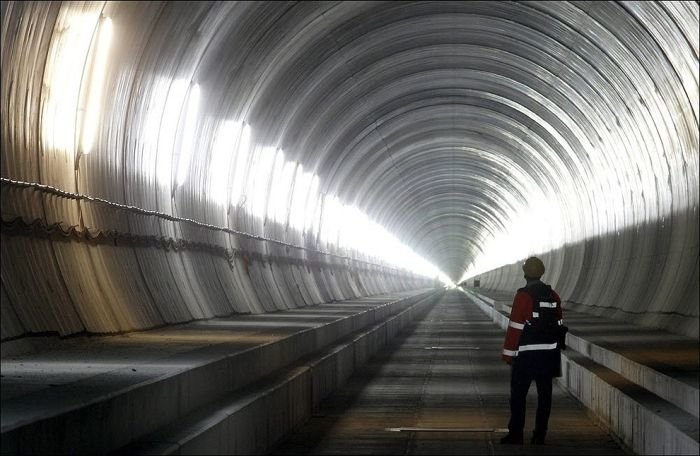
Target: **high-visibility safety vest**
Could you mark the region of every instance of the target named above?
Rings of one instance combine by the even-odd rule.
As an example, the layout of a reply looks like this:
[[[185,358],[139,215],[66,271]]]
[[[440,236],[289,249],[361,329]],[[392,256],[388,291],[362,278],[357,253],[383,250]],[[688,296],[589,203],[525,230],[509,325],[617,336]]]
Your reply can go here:
[[[564,348],[564,339],[567,329],[563,324],[561,301],[556,292],[552,290],[550,286],[538,281],[518,290],[514,299],[502,354],[503,359],[510,362],[516,357],[525,355],[529,357],[548,352],[557,351]]]

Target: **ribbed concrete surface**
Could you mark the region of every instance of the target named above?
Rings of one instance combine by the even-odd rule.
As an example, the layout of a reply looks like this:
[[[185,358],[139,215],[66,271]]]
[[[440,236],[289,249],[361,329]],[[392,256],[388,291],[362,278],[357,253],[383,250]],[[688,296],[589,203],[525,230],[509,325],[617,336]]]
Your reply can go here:
[[[225,394],[246,385],[330,344],[336,339],[384,320],[422,297],[432,295],[432,290],[415,290],[282,312],[208,320],[185,325],[118,336],[62,341],[53,349],[45,348],[37,353],[8,355],[8,344],[3,345],[2,374],[2,453],[102,453],[118,448],[183,416],[196,408],[216,400]]]
[[[520,278],[517,263],[531,253],[543,254],[550,279],[564,298],[696,337],[698,312],[699,102],[699,8],[697,2],[157,2],[96,2],[2,2],[2,71],[0,75],[0,158],[2,234],[0,300],[2,340],[53,330],[62,335],[127,331],[239,312],[266,312],[420,286],[406,273],[394,278],[352,268],[318,250],[364,260],[378,253],[368,244],[358,252],[324,229],[338,225],[333,200],[355,207],[457,281],[484,273],[480,284],[507,290]],[[97,46],[105,29],[113,33],[110,47]],[[288,180],[286,172],[297,163],[301,172]],[[83,240],[99,235],[108,241],[96,245]],[[251,241],[251,236],[293,246]],[[345,216],[342,225],[359,233]]]
[[[344,387],[325,401],[304,428],[276,449],[275,454],[522,454],[534,452],[541,454],[625,454],[612,438],[592,421],[580,404],[558,387],[554,386],[554,400],[547,446],[542,447],[502,445],[498,443],[509,417],[509,368],[499,360],[504,332],[462,294],[455,291],[448,293],[422,320],[417,322],[352,377]],[[462,429],[462,432],[391,432],[387,428],[415,427],[437,429]],[[534,384],[529,397],[526,432],[532,429],[535,409]]]

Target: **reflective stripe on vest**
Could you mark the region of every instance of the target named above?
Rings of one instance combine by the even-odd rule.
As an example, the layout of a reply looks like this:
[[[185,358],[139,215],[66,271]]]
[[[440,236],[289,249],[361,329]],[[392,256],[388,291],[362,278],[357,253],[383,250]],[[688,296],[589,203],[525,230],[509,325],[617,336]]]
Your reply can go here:
[[[518,355],[518,351],[517,350],[515,351],[504,349],[503,350],[503,354],[508,356],[515,357]]]
[[[539,318],[539,312],[532,312],[532,318]],[[563,324],[563,320],[558,320],[558,324],[560,325]]]
[[[524,328],[524,324],[517,323],[512,321],[510,321],[509,324],[509,326],[516,329],[521,330]]]
[[[558,344],[556,343],[552,343],[554,344],[532,344],[520,346],[519,349],[520,352],[525,351],[548,350],[558,349],[557,348]]]
[[[540,302],[540,307],[543,308],[556,308],[557,305],[556,302]]]

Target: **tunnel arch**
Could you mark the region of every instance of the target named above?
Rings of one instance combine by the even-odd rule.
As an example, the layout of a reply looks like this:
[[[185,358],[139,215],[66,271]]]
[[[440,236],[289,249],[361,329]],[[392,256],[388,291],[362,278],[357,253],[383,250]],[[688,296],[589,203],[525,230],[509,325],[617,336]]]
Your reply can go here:
[[[547,277],[572,306],[698,337],[698,6],[696,2],[575,3],[571,2],[207,3],[31,3],[3,3],[2,122],[2,340],[35,333],[113,333],[241,312],[266,312],[434,284],[432,278],[420,277],[397,265],[320,238],[324,203],[354,205],[456,281],[479,278],[484,287],[512,291],[522,279],[518,264],[528,254],[542,255],[547,265]],[[274,168],[279,153],[318,179],[318,197],[306,197],[303,228],[271,216],[270,194],[294,200],[294,178],[280,191]],[[108,22],[114,36],[101,76],[96,78],[101,36]],[[212,193],[214,176],[237,188],[235,202]],[[236,124],[228,149],[218,152],[224,126]],[[95,120],[94,144],[83,144],[85,130]],[[92,87],[103,87],[99,109],[93,109]],[[250,203],[265,206],[259,215],[251,214]],[[229,151],[224,171],[214,164]],[[78,196],[102,198],[112,206]]]

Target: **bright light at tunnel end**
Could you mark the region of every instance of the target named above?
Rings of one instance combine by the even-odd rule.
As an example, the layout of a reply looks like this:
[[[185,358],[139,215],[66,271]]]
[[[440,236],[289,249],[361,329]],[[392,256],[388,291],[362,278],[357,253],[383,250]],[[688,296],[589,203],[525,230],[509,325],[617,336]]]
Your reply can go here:
[[[527,191],[526,198],[529,204],[505,219],[505,228],[489,235],[480,243],[480,252],[469,265],[457,283],[461,283],[507,265],[522,261],[529,256],[538,255],[551,251],[566,242],[564,224],[565,217],[553,191],[544,192],[536,186],[531,190]]]
[[[336,196],[326,194],[324,201],[320,234],[321,240],[333,245],[363,253],[377,260],[386,262],[391,265],[431,279],[437,279],[446,286],[451,287],[455,286],[452,280],[434,265],[426,260],[400,241],[383,227],[369,219],[362,211],[355,207],[342,204]]]

